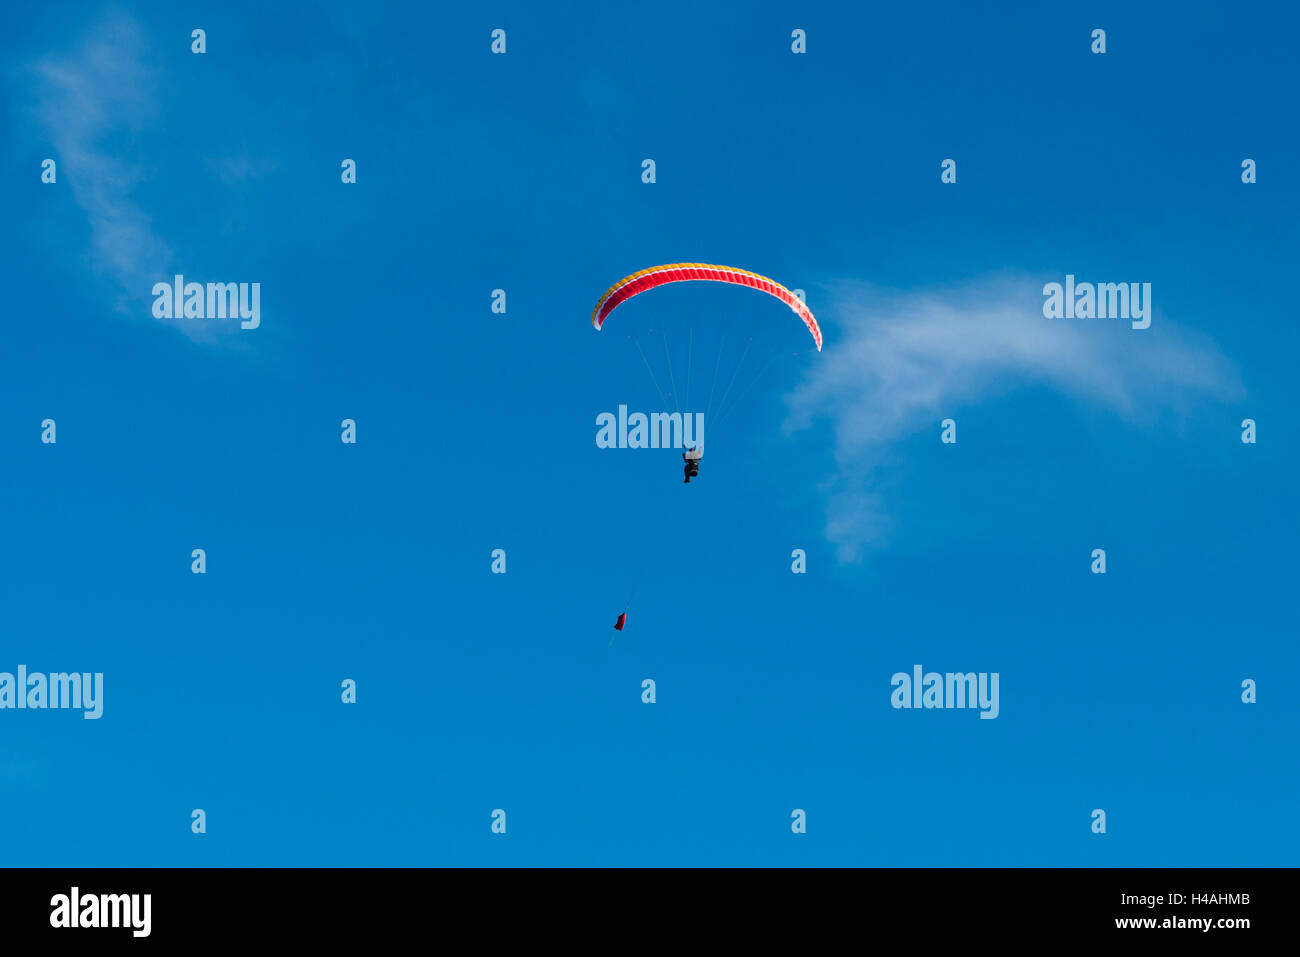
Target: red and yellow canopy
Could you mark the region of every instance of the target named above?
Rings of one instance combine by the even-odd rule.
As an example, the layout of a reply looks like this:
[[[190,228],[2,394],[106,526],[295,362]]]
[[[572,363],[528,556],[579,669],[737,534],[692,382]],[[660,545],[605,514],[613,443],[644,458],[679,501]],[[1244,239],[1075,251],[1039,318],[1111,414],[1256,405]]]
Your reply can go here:
[[[592,315],[592,324],[598,331],[614,309],[627,300],[650,289],[670,283],[688,281],[712,281],[750,287],[771,295],[788,305],[800,318],[811,333],[819,352],[822,347],[822,334],[815,318],[803,301],[784,286],[766,277],[744,270],[732,267],[697,263],[679,263],[658,266],[637,272],[621,279],[607,290],[597,303]]]

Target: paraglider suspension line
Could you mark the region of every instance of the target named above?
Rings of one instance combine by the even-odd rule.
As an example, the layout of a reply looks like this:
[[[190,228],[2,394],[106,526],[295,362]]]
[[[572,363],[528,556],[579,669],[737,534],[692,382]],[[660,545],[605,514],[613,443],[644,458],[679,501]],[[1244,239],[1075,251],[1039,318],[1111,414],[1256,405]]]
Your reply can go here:
[[[670,383],[674,400],[675,412],[680,412],[672,367],[672,362],[668,344],[666,337],[666,329],[661,332],[663,338],[666,358],[668,362],[668,369],[670,377]]]
[[[693,343],[693,324],[689,331],[688,350],[686,374],[686,389],[683,403],[688,414],[690,413],[689,396],[692,367]]]
[[[738,364],[731,377],[730,381],[719,402],[720,411],[724,408],[728,396],[745,361],[753,342],[751,337],[744,351]],[[712,432],[716,437],[716,429]]]
[[[657,380],[649,363],[638,341],[634,339],[635,344],[657,392],[665,408],[666,406],[666,399],[661,389],[658,385]]]
[[[717,429],[737,407],[741,405],[744,398],[763,376],[773,363],[776,355],[772,355],[764,364],[757,375],[748,383],[742,389],[729,407],[721,410],[717,425],[714,428],[715,434]]]
[[[709,398],[706,406],[705,421],[708,421],[716,386],[723,349],[725,346],[725,335],[720,343],[709,393]]]

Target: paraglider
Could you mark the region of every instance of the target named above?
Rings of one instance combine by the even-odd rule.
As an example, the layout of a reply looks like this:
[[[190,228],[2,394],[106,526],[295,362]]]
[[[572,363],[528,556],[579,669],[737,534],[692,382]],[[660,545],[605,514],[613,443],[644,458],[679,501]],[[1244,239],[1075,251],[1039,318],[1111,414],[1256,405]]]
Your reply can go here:
[[[822,333],[815,318],[804,302],[786,287],[766,277],[733,267],[696,263],[678,263],[657,266],[626,276],[609,288],[596,304],[592,316],[593,326],[599,331],[610,314],[622,303],[645,291],[670,283],[697,280],[720,282],[753,288],[772,296],[787,304],[804,323],[813,337],[818,351],[822,349]]]
[[[684,483],[689,484],[692,477],[697,477],[699,469],[699,462],[702,457],[702,451],[698,451],[694,446],[681,456],[685,462],[684,471]]]
[[[815,317],[801,297],[772,279],[735,267],[698,263],[674,263],[644,269],[620,279],[600,297],[593,310],[591,319],[594,328],[599,332],[608,318],[622,304],[646,291],[668,284],[692,281],[705,281],[752,288],[779,300],[798,316],[810,333],[819,353],[823,344],[822,332]],[[664,405],[660,419],[696,422],[696,445],[683,454],[684,485],[698,475],[702,449],[703,422],[712,409],[714,390],[709,388],[709,405],[704,414],[695,413],[692,421],[689,406],[684,413],[678,402],[678,392],[666,331],[663,335],[665,356],[668,360],[668,392],[665,396],[640,344],[636,342],[637,350]],[[754,339],[751,335],[719,403],[721,422],[734,410],[739,400],[730,407],[725,405]],[[694,331],[693,326],[688,341],[686,361],[685,394],[689,402]],[[725,342],[724,335],[714,367],[714,385],[716,385]],[[680,449],[692,440],[684,434],[682,442],[672,444]],[[667,395],[672,397],[673,413],[667,413]],[[749,386],[767,370],[766,364]],[[667,447],[652,441],[651,448]],[[633,445],[629,439],[629,447],[645,447]]]

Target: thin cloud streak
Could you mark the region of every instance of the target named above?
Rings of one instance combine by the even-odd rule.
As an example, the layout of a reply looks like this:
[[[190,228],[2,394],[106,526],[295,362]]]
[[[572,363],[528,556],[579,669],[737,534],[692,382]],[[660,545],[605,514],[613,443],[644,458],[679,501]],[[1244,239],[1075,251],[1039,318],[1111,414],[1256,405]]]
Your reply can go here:
[[[96,269],[118,281],[124,294],[118,305],[123,311],[136,308],[148,293],[153,282],[168,276],[172,257],[168,246],[155,235],[148,215],[128,197],[132,188],[142,179],[141,164],[130,160],[125,142],[156,114],[153,79],[145,65],[151,61],[139,25],[122,13],[113,13],[93,26],[86,40],[71,54],[47,55],[30,65],[34,115],[49,143],[58,166],[59,185],[68,184],[77,204],[86,212],[91,230],[92,261]]]
[[[923,429],[933,429],[956,408],[1023,385],[1045,384],[1078,400],[1109,408],[1128,423],[1141,424],[1162,410],[1181,408],[1191,397],[1231,398],[1242,391],[1235,371],[1209,341],[1169,321],[1157,311],[1151,330],[1131,330],[1127,321],[1047,319],[1042,316],[1041,280],[1003,275],[938,291],[897,292],[855,282],[830,287],[839,327],[811,376],[787,396],[787,431],[798,431],[826,419],[832,428],[837,472],[823,484],[827,500],[826,534],[842,562],[860,561],[864,550],[877,542],[889,519],[881,495],[866,489],[866,479],[880,467],[889,443]]]

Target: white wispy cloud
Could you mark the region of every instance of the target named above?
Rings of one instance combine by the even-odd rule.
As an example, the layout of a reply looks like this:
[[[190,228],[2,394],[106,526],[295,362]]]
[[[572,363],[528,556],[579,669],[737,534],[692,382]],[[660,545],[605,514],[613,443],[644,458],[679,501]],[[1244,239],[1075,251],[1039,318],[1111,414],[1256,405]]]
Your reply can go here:
[[[131,190],[143,179],[144,161],[131,147],[131,137],[156,118],[155,83],[148,66],[151,61],[140,26],[125,13],[113,11],[94,23],[78,46],[69,52],[44,56],[28,66],[32,110],[58,164],[60,185],[68,185],[77,204],[86,212],[91,231],[92,261],[96,269],[114,278],[121,286],[125,301],[145,298],[153,282],[169,273],[172,253],[154,231],[149,217],[131,197]]]
[[[1002,275],[934,291],[897,292],[859,283],[844,283],[829,288],[838,327],[808,379],[788,396],[787,430],[801,430],[825,419],[832,429],[837,472],[826,480],[827,512],[825,533],[842,561],[855,561],[876,541],[887,521],[887,504],[867,483],[881,466],[891,441],[932,428],[956,409],[1019,385],[1046,384],[1081,401],[1104,406],[1131,423],[1147,422],[1162,410],[1178,409],[1195,396],[1226,399],[1241,392],[1236,372],[1211,342],[1170,321],[1158,308],[1151,329],[1133,331],[1127,322],[1112,320],[1050,320],[1042,317],[1042,280]]]

